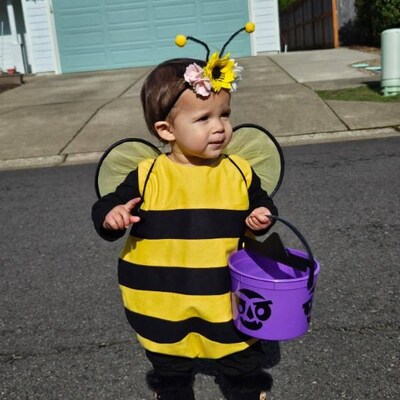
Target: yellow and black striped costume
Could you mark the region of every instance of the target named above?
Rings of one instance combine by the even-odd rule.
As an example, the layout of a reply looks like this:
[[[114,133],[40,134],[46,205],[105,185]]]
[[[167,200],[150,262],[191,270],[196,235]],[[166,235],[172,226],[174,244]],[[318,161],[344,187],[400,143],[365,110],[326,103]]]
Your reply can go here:
[[[261,188],[258,178],[246,161],[236,156],[223,156],[215,166],[188,166],[173,162],[164,154],[154,160],[147,160],[140,163],[137,170],[112,194],[106,196],[94,206],[94,220],[98,230],[106,213],[119,202],[125,202],[139,194],[142,198],[139,214],[142,220],[133,226],[119,259],[119,281],[127,317],[144,348],[157,353],[195,358],[219,358],[245,349],[255,341],[235,330],[232,320],[230,284],[227,257],[238,247],[238,240],[245,230],[245,219],[251,209],[262,206],[274,209],[271,199]],[[133,186],[128,197],[128,186]]]

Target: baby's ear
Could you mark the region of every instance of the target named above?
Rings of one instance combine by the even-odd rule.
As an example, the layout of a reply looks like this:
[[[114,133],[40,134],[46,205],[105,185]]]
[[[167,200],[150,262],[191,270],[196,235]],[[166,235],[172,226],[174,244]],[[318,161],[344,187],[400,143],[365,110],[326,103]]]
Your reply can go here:
[[[175,140],[175,136],[174,136],[171,124],[167,121],[158,121],[154,123],[154,127],[158,134],[160,138],[168,142],[171,142]]]

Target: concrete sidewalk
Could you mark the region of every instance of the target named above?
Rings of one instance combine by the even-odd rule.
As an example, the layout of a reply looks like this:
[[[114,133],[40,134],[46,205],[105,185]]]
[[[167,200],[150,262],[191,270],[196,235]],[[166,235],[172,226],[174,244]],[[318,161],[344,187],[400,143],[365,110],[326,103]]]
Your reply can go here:
[[[147,132],[141,110],[139,94],[142,83],[150,68],[135,68],[131,69],[53,76],[28,76],[24,85],[0,94],[0,169],[49,166],[97,161],[105,149],[114,142],[125,137],[141,137],[156,143]],[[322,101],[313,90],[352,86],[380,80],[379,75],[350,67],[353,63],[375,59],[378,55],[345,48],[298,52],[239,59],[239,64],[244,67],[243,79],[240,83],[238,91],[232,97],[232,125],[248,122],[259,124],[271,131],[282,145],[400,135],[400,103],[389,103]]]

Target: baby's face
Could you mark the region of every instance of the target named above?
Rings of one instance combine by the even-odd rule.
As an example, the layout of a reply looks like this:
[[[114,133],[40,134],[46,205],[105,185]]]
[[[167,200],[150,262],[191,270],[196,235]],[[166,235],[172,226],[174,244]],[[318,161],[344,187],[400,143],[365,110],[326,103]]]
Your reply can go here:
[[[198,165],[209,165],[219,158],[223,150],[228,144],[232,137],[232,126],[229,118],[231,110],[230,105],[230,93],[222,89],[219,93],[212,92],[209,97],[205,98],[198,96],[191,90],[186,90],[180,97],[175,105],[171,114],[171,130],[175,139],[171,144],[173,157],[177,157],[177,161],[187,164]]]

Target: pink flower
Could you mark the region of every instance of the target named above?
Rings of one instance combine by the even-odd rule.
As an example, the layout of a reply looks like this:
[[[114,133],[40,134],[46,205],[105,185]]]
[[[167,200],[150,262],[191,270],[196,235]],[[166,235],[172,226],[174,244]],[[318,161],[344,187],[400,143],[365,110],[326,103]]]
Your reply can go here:
[[[208,77],[204,77],[204,72],[203,68],[199,66],[195,63],[189,65],[186,69],[184,76],[185,81],[189,83],[193,88],[194,91],[201,96],[208,97],[212,89],[211,83]]]

